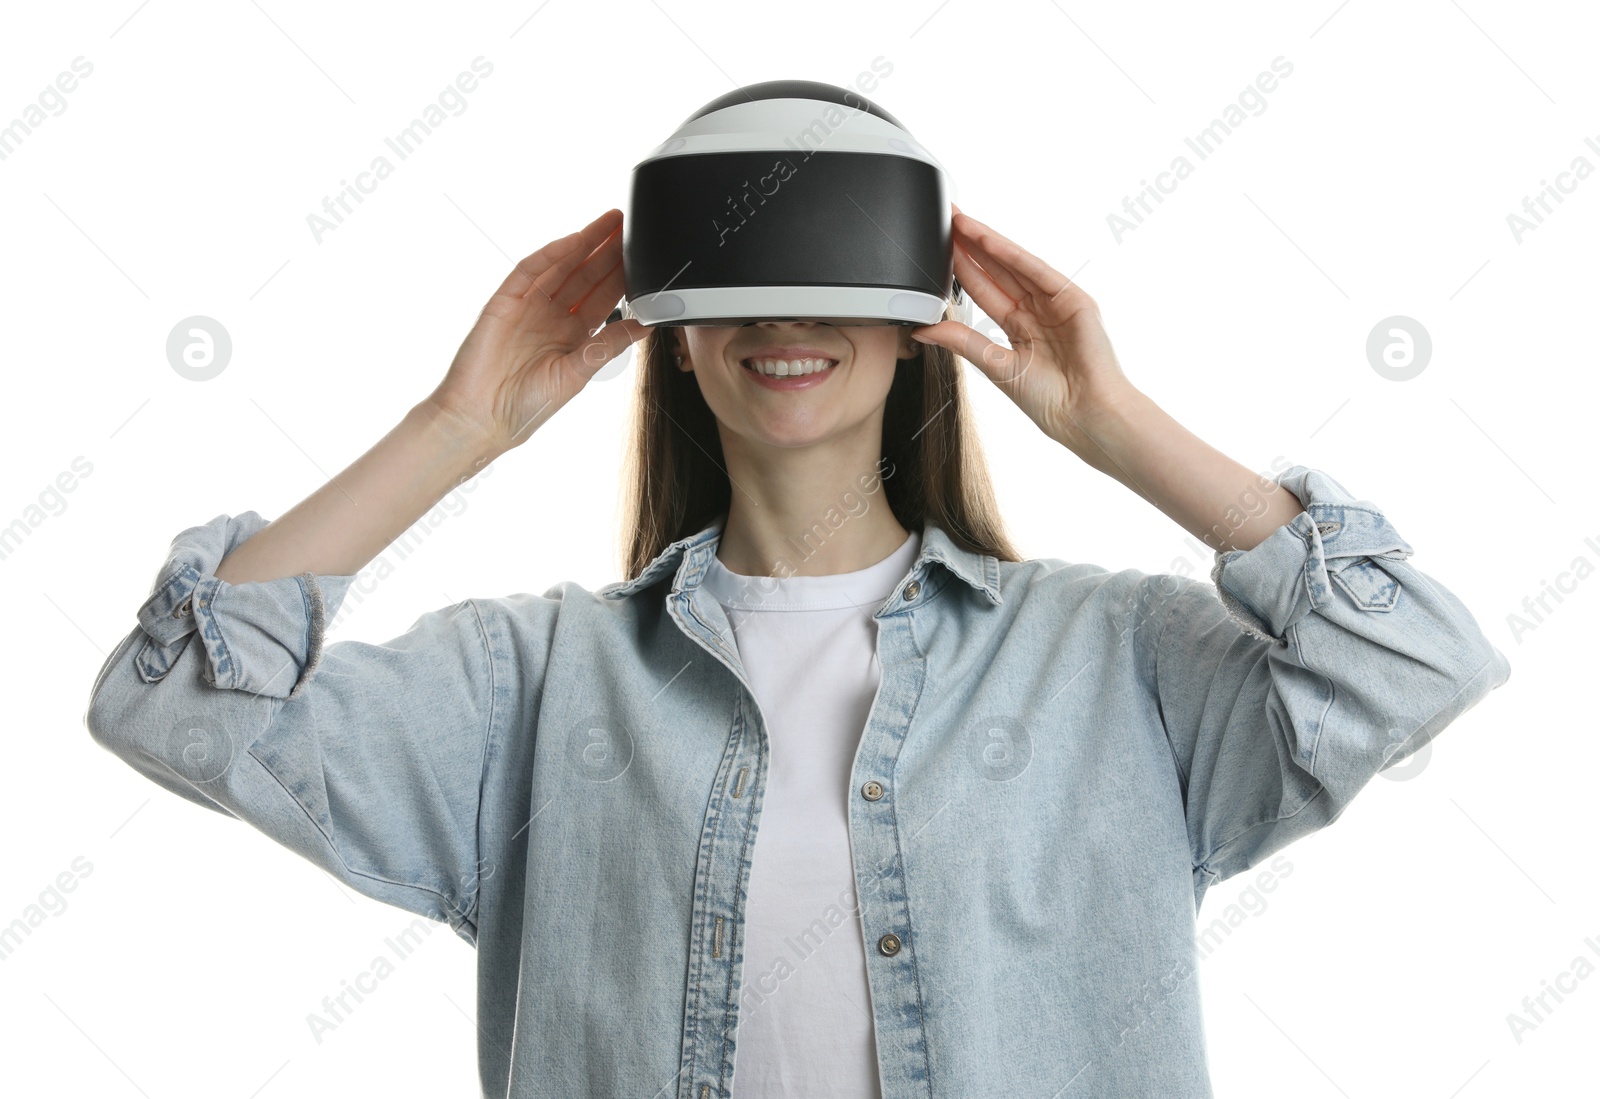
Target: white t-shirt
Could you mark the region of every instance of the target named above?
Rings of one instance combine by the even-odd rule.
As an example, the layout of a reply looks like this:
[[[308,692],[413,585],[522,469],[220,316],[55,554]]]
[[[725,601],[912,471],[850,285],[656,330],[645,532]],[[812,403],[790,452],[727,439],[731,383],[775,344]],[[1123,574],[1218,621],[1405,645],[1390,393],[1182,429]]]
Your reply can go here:
[[[912,531],[901,547],[883,561],[858,571],[823,576],[749,577],[731,572],[714,556],[702,584],[724,607],[769,734],[771,755],[750,873],[732,1099],[879,1099],[881,1094],[866,972],[865,943],[855,892],[846,816],[851,766],[880,681],[874,613],[910,570],[920,550],[920,532]]]

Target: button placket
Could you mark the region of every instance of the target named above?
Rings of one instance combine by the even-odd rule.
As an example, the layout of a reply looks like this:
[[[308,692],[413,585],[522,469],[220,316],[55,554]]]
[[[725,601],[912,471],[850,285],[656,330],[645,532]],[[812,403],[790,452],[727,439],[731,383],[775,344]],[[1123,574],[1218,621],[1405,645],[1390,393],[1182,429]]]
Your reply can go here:
[[[878,1060],[883,1071],[902,1081],[928,1078],[930,1058],[923,1021],[923,1003],[916,975],[917,956],[909,939],[883,929],[902,928],[909,935],[912,921],[903,868],[902,836],[896,823],[887,776],[891,776],[915,715],[926,668],[925,656],[912,635],[911,618],[920,613],[914,600],[931,594],[920,576],[907,576],[898,591],[879,611],[877,649],[883,675],[851,767],[858,795],[873,807],[859,806],[849,814],[851,853],[864,945],[867,952]],[[916,1092],[897,1088],[896,1099]],[[880,794],[876,800],[869,795],[875,786]]]

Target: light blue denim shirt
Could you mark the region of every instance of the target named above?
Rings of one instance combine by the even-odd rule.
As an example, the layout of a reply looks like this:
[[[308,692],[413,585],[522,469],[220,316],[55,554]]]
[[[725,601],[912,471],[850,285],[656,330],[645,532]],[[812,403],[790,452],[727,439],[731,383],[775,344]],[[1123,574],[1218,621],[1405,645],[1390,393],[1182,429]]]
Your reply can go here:
[[[1296,465],[1277,476],[1305,509],[1250,550],[1217,553],[1211,581],[1047,559],[1011,562],[965,551],[929,523],[915,564],[873,615],[883,678],[851,766],[848,825],[857,893],[844,913],[863,936],[884,1097],[1211,1097],[1197,977],[1196,914],[1204,891],[1334,820],[1373,776],[1426,742],[1509,677],[1509,664],[1454,595],[1407,562],[1413,551],[1379,509],[1319,471]],[[746,888],[769,764],[767,737],[722,606],[700,586],[726,516],[666,548],[637,579],[591,591],[568,581],[539,594],[471,599],[421,615],[405,634],[381,644],[322,636],[354,576],[311,575],[230,585],[213,575],[222,558],[266,524],[250,510],[180,532],[133,629],[100,670],[85,719],[94,739],[164,789],[255,826],[363,894],[449,925],[477,950],[479,1067],[484,1096],[727,1098],[736,1067]]]

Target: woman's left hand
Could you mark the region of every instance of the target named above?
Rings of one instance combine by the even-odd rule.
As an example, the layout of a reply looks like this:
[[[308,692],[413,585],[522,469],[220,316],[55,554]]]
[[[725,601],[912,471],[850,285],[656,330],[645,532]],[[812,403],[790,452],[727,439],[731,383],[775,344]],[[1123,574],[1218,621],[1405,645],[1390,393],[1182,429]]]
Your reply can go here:
[[[1095,428],[1138,392],[1120,368],[1094,301],[1077,284],[990,227],[966,215],[953,205],[954,275],[976,304],[1004,330],[1012,348],[994,343],[966,324],[951,319],[913,329],[912,337],[950,349],[976,365],[1048,435],[1094,466],[1100,466]]]

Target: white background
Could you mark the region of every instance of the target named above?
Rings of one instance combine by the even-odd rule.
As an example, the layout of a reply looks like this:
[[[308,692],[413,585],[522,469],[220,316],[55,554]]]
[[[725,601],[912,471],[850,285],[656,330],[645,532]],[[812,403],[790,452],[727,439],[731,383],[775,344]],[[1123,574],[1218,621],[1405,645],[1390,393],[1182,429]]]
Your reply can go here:
[[[1592,1094],[1600,975],[1588,979],[1519,1044],[1506,1017],[1600,942],[1600,888],[1595,883],[1595,630],[1600,579],[1587,578],[1519,639],[1507,618],[1581,557],[1600,564],[1592,458],[1599,177],[1587,178],[1519,242],[1506,217],[1600,141],[1594,14],[1586,5],[1460,2],[1090,6],[1079,2],[712,4],[694,2],[324,5],[295,0],[8,5],[0,27],[0,124],[18,115],[80,55],[94,70],[0,165],[5,402],[0,527],[18,519],[79,456],[93,468],[0,564],[7,701],[0,925],[17,918],[80,856],[93,868],[0,966],[1,1091],[108,1097],[475,1094],[472,950],[442,926],[319,1045],[305,1021],[413,918],[351,892],[247,826],[158,790],[92,741],[82,719],[100,663],[128,631],[175,534],[220,513],[277,516],[357,458],[437,383],[482,304],[516,259],[626,201],[630,168],[690,113],[736,86],[785,76],[849,85],[880,56],[894,67],[870,94],[946,164],[962,207],[1077,279],[1096,297],[1128,376],[1193,432],[1256,471],[1280,456],[1324,470],[1382,508],[1417,552],[1411,562],[1456,592],[1512,664],[1511,680],[1447,729],[1411,779],[1376,778],[1337,824],[1286,849],[1292,871],[1200,967],[1214,1079],[1219,1096],[1508,1096]],[[588,387],[527,445],[508,455],[333,635],[383,641],[435,606],[576,581],[594,589],[621,576],[615,536],[630,369]],[[1045,437],[970,365],[965,370],[1005,514],[1025,554],[1156,571],[1207,569],[1179,526]],[[454,115],[319,244],[305,220],[481,54],[495,67]],[[1117,241],[1106,220],[1281,55],[1294,73],[1134,231]],[[214,381],[185,381],[165,360],[168,331],[198,313],[230,331],[234,358]],[[1365,359],[1368,331],[1395,313],[1426,325],[1435,355],[1415,380],[1385,380]],[[1248,893],[1248,874],[1212,888],[1203,923]]]

